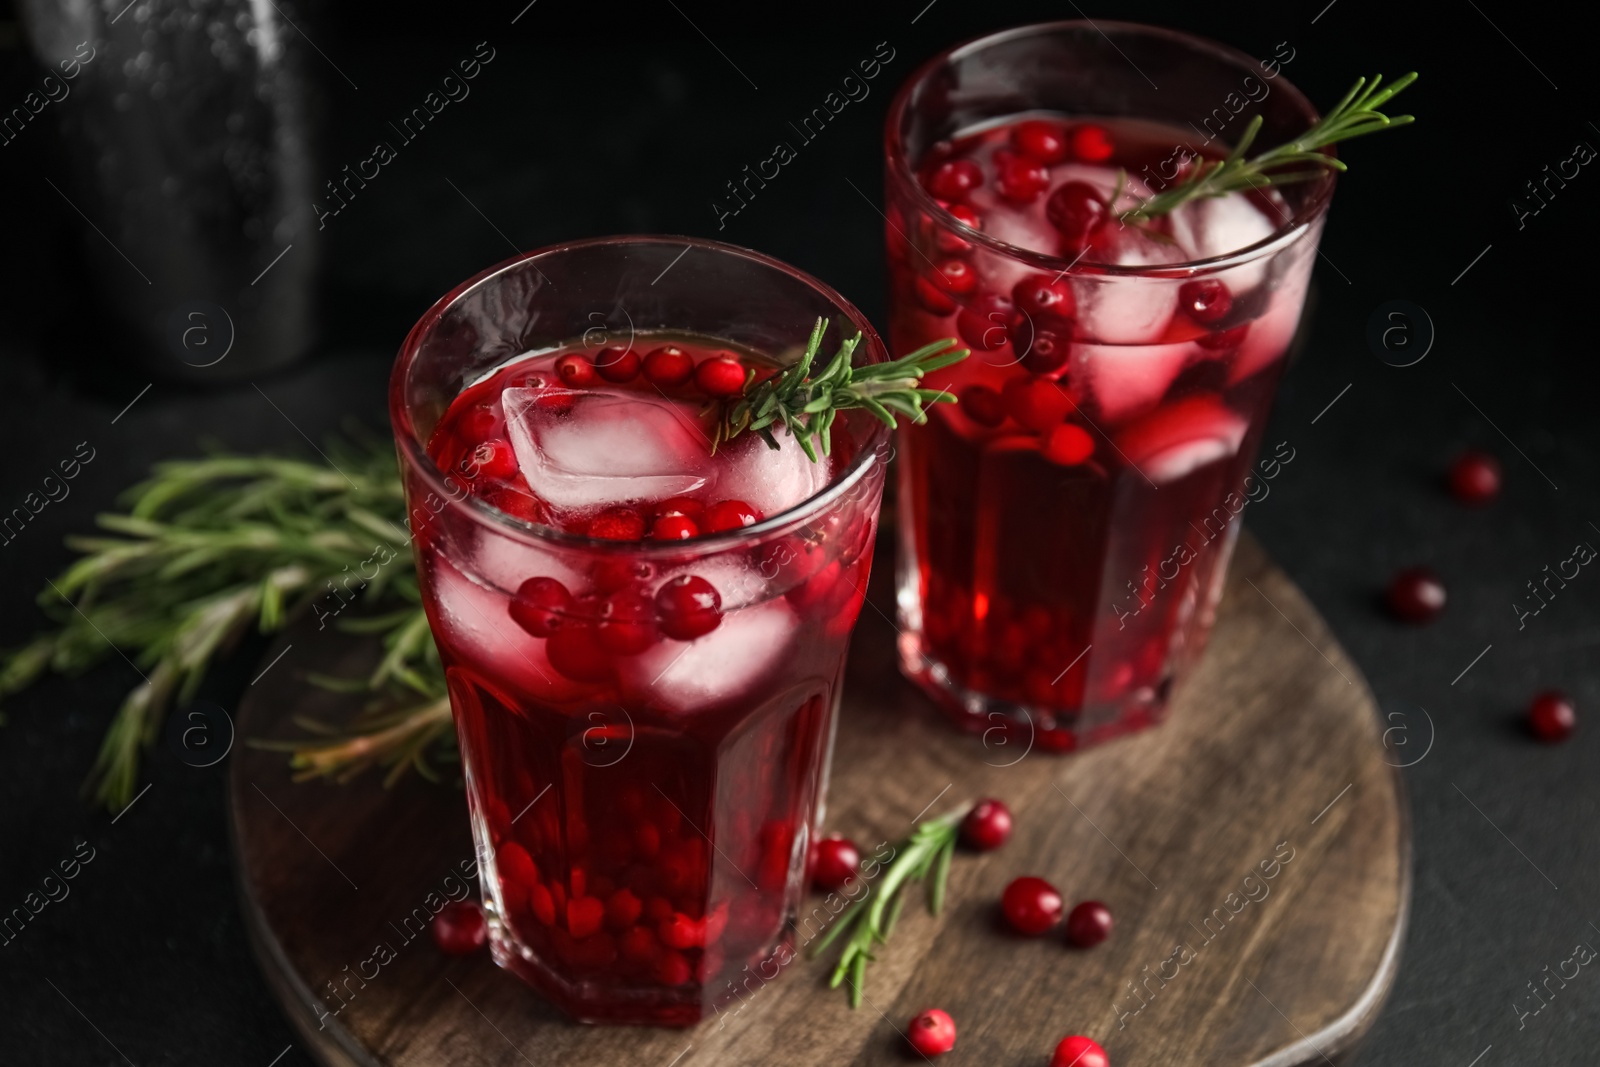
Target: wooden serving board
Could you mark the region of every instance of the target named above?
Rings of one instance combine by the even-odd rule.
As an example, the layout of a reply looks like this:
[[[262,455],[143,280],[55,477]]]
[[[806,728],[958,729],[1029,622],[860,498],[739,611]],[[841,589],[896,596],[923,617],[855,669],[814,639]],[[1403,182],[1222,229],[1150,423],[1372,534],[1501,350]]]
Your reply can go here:
[[[953,1065],[1044,1065],[1060,1037],[1077,1032],[1099,1039],[1116,1065],[1280,1065],[1332,1061],[1369,1027],[1394,976],[1410,898],[1410,845],[1406,804],[1392,753],[1384,750],[1377,708],[1360,674],[1303,596],[1248,536],[1241,541],[1210,648],[1161,727],[1072,757],[1005,749],[947,730],[894,668],[888,567],[881,567],[856,634],[837,742],[827,825],[868,846],[905,836],[917,815],[992,794],[1012,805],[1017,829],[1008,845],[990,855],[958,855],[949,879],[950,904],[936,920],[913,897],[891,942],[868,972],[865,1005],[852,1012],[843,993],[825,988],[826,964],[802,959],[722,1016],[689,1030],[574,1025],[484,954],[447,959],[405,919],[474,855],[461,791],[410,777],[387,791],[372,774],[347,784],[291,783],[283,754],[238,745],[231,770],[232,820],[244,914],[264,970],[309,1051],[324,1064],[396,1067],[550,1065],[887,1064],[910,1062],[900,1032],[918,1010],[942,1006],[959,1023]],[[294,737],[293,715],[336,721],[350,708],[302,680],[306,671],[357,673],[370,664],[371,647],[308,626],[285,637],[294,649],[248,692],[237,717],[243,739]],[[996,901],[1009,879],[1026,873],[1048,877],[1069,900],[1103,899],[1118,922],[1111,940],[1089,951],[1067,948],[1059,937],[1019,940],[999,928]]]

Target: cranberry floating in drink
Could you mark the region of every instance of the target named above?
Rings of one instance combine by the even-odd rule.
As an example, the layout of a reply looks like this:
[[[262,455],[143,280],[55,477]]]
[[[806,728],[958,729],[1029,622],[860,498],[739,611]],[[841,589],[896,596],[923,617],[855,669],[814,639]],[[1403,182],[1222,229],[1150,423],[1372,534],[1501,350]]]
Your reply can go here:
[[[973,348],[973,357],[928,379],[959,398],[899,434],[902,531],[899,581],[902,668],[957,722],[972,730],[1003,728],[1050,751],[1067,751],[1160,721],[1175,679],[1198,657],[1210,627],[1245,504],[1294,452],[1287,442],[1254,468],[1268,411],[1300,316],[1333,183],[1330,143],[1393,123],[1376,109],[1412,79],[1361,86],[1323,121],[1281,74],[1281,60],[1263,62],[1182,34],[1147,27],[1070,22],[1008,30],[932,59],[896,97],[886,128],[892,348],[900,352],[953,333]]]
[[[786,964],[822,803],[847,639],[865,595],[887,452],[883,423],[845,401],[884,389],[916,411],[925,396],[872,382],[873,368],[894,368],[866,320],[829,288],[773,260],[728,246],[676,238],[620,238],[567,245],[515,259],[465,284],[432,308],[407,339],[393,378],[391,401],[427,615],[446,671],[459,740],[494,956],[574,1016],[591,1021],[690,1024],[735,992],[738,974]],[[804,402],[808,383],[766,405],[766,397],[799,376],[838,384],[836,402],[791,421],[763,421],[762,413]],[[788,373],[809,352],[818,356],[804,376]]]

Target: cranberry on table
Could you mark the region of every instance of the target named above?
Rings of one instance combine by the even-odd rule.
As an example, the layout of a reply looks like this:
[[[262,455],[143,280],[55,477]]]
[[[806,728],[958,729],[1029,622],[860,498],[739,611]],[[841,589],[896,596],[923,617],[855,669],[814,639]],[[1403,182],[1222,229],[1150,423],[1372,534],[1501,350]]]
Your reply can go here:
[[[1528,713],[1528,726],[1536,738],[1547,743],[1559,743],[1568,739],[1576,727],[1575,707],[1565,693],[1557,691],[1548,691],[1538,695],[1530,706]]]
[[[1086,1037],[1074,1035],[1062,1040],[1056,1048],[1050,1062],[1050,1067],[1109,1067],[1110,1061],[1101,1045]]]
[[[913,1018],[907,1028],[907,1038],[914,1050],[926,1057],[939,1056],[952,1050],[956,1040],[956,1028],[953,1018],[945,1011],[938,1009],[927,1009]]]
[[[1113,930],[1113,918],[1109,909],[1100,901],[1083,901],[1075,906],[1068,915],[1065,928],[1067,940],[1076,947],[1087,948],[1105,941]]]
[[[1060,921],[1063,910],[1063,901],[1059,892],[1045,880],[1030,875],[1013,880],[1006,888],[1001,901],[1002,911],[1009,925],[1017,932],[1029,936],[1036,936],[1044,933]]]
[[[812,882],[818,889],[829,892],[839,890],[858,874],[861,861],[860,851],[853,842],[838,835],[831,835],[816,842],[813,848],[812,863]]]
[[[712,397],[730,397],[742,393],[746,376],[745,367],[738,361],[729,357],[714,357],[700,363],[694,373],[695,383],[701,391]]]
[[[481,906],[477,900],[468,899],[447,903],[431,921],[431,933],[436,946],[447,955],[466,955],[478,950],[485,944],[487,931],[485,916]]]
[[[1488,503],[1498,495],[1501,485],[1501,466],[1493,456],[1480,451],[1470,450],[1461,454],[1449,468],[1448,483],[1451,494],[1460,502],[1476,506]]]
[[[513,598],[508,610],[512,620],[534,637],[548,637],[557,631],[572,610],[574,598],[560,581],[548,577],[535,577],[523,582]]]
[[[963,819],[960,829],[962,842],[979,851],[990,851],[1003,845],[1010,837],[1014,825],[1010,810],[1001,800],[986,797],[974,804]]]
[[[1387,590],[1386,599],[1391,612],[1399,619],[1413,623],[1425,623],[1436,617],[1446,604],[1446,591],[1438,577],[1426,567],[1413,567],[1395,574]]]
[[[557,358],[554,366],[558,376],[565,386],[572,389],[588,388],[598,384],[599,376],[593,364],[586,356],[574,352]]]
[[[970,191],[980,185],[983,177],[980,168],[970,160],[960,159],[940,163],[926,172],[924,184],[929,193],[940,200],[955,201],[964,200]]]
[[[695,367],[692,357],[683,349],[673,345],[666,345],[653,350],[644,358],[642,370],[645,376],[653,384],[664,387],[676,387],[687,383],[694,375]]]

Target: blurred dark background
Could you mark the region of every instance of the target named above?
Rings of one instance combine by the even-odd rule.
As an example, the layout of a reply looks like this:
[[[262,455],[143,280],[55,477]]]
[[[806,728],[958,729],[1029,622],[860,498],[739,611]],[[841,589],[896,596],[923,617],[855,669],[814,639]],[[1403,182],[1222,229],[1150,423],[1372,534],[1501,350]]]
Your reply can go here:
[[[1593,324],[1594,267],[1583,265],[1600,183],[1588,166],[1521,222],[1511,202],[1583,142],[1600,148],[1588,36],[1505,0],[1439,4],[1085,4],[1081,14],[1173,25],[1267,57],[1285,40],[1296,52],[1286,76],[1324,107],[1359,74],[1423,72],[1402,103],[1420,119],[1411,130],[1353,144],[1323,243],[1308,343],[1286,378],[1268,439],[1291,441],[1298,460],[1247,522],[1331,622],[1389,711],[1410,715],[1415,747],[1405,754],[1416,836],[1414,909],[1397,987],[1360,1056],[1369,1065],[1482,1063],[1587,1062],[1600,1037],[1600,983],[1575,982],[1520,1029],[1514,1003],[1580,940],[1598,944],[1600,731],[1586,716],[1600,704],[1600,580],[1586,571],[1520,631],[1513,601],[1580,541],[1600,542]],[[382,429],[386,366],[419,313],[462,279],[519,251],[574,237],[638,230],[715,236],[776,255],[832,283],[884,324],[885,279],[879,214],[881,119],[893,90],[927,56],[960,39],[1016,23],[1080,15],[1077,4],[908,0],[874,5],[722,6],[695,0],[614,5],[517,0],[487,5],[282,5],[315,47],[286,34],[318,89],[314,185],[353,165],[482,41],[494,52],[465,99],[451,104],[317,235],[306,234],[273,270],[310,269],[321,237],[314,342],[305,360],[219,388],[166,381],[144,370],[108,309],[107,285],[144,286],[138,275],[92,275],[108,223],[68,203],[72,169],[51,105],[0,147],[0,414],[0,510],[10,510],[84,440],[97,451],[70,491],[0,549],[0,646],[23,643],[43,622],[33,595],[71,559],[62,544],[155,462],[215,441],[236,449],[302,450],[351,418]],[[105,726],[136,675],[114,661],[80,679],[49,679],[8,702],[0,737],[0,906],[9,909],[81,838],[98,850],[93,866],[0,957],[0,1063],[266,1064],[293,1039],[253,962],[234,901],[220,767],[196,771],[158,747],[142,772],[155,787],[114,826],[78,794]],[[720,232],[711,200],[882,41],[896,53],[873,86]],[[1424,307],[1438,334],[1427,359],[1404,369],[1381,362],[1365,341],[1373,311],[1397,298]],[[1388,576],[1411,563],[1433,566],[1451,591],[1446,614],[1427,629],[1400,628],[1375,606]],[[1444,467],[1469,444],[1500,457],[1507,488],[1489,510],[1467,512],[1441,489]],[[31,55],[12,0],[0,0],[0,111],[18,106],[47,73]],[[1564,748],[1539,746],[1519,726],[1529,699],[1549,687],[1568,689],[1579,706],[1580,730]],[[251,642],[208,679],[202,695],[234,707],[262,646]],[[93,1026],[50,987],[68,990]],[[295,1048],[279,1064],[310,1062]]]

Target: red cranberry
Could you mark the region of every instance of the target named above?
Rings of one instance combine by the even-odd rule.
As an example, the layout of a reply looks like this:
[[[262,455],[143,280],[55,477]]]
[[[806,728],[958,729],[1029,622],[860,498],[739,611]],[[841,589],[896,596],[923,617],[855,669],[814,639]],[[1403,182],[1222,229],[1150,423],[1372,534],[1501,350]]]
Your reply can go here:
[[[654,384],[665,388],[681,386],[689,381],[694,375],[695,367],[692,357],[684,350],[672,344],[653,349],[643,360],[643,371],[647,379]]]
[[[447,955],[467,955],[479,949],[485,944],[487,929],[484,913],[478,901],[468,899],[447,903],[432,920],[431,931],[436,946]]]
[[[957,317],[957,329],[963,339],[976,350],[991,351],[1003,347],[1010,339],[1010,327],[1014,314],[1014,308],[1011,301],[997,294],[984,293],[975,298],[970,304],[961,310]]]
[[[932,314],[941,316],[946,315],[955,310],[957,304],[933,282],[919,273],[915,278],[913,285],[914,294],[919,305]]]
[[[761,521],[762,515],[749,505],[741,501],[728,500],[715,503],[706,509],[700,521],[701,530],[708,534],[717,533],[749,526]]]
[[[1085,901],[1076,905],[1068,915],[1066,923],[1066,939],[1075,946],[1086,948],[1099,944],[1109,937],[1113,928],[1113,919],[1110,911],[1103,903],[1096,901]]]
[[[695,383],[701,391],[712,397],[731,397],[742,393],[745,384],[746,372],[742,363],[730,357],[720,356],[702,361],[694,371]]]
[[[1026,876],[1014,880],[1005,889],[1001,903],[1003,913],[1009,925],[1019,933],[1030,936],[1042,934],[1058,923],[1062,917],[1063,901],[1058,891],[1042,878]]]
[[[999,149],[994,153],[993,160],[996,170],[995,186],[998,193],[1006,199],[1019,204],[1030,203],[1049,186],[1049,174],[1044,166],[1029,156],[1019,154],[1006,149]]]
[[[692,975],[692,969],[686,957],[679,951],[668,951],[659,957],[656,968],[656,978],[662,985],[675,986],[687,983]]]
[[[980,851],[988,851],[998,848],[1008,840],[1013,828],[1012,816],[1007,806],[998,799],[989,798],[978,801],[963,818],[960,830],[962,840],[970,847]]]
[[[1047,375],[1058,371],[1066,364],[1071,352],[1071,346],[1068,337],[1052,330],[1040,329],[1035,331],[1021,359],[1023,367],[1034,374]]]
[[[952,1050],[956,1040],[956,1026],[951,1016],[941,1009],[928,1009],[915,1016],[908,1026],[907,1037],[914,1050],[925,1057],[939,1056]]]
[[[1076,424],[1064,422],[1054,427],[1045,437],[1041,447],[1042,455],[1051,462],[1063,466],[1076,466],[1088,459],[1095,451],[1095,442],[1089,432]]]
[[[520,469],[511,443],[502,437],[481,442],[475,447],[466,461],[466,470],[470,479],[484,478],[493,481],[504,480],[516,474]]]
[[[1533,734],[1542,741],[1549,743],[1563,742],[1570,736],[1576,726],[1576,717],[1574,705],[1566,695],[1558,691],[1548,691],[1537,696],[1529,708],[1528,723]]]
[[[656,635],[654,603],[649,595],[635,587],[612,594],[602,605],[597,633],[600,642],[607,650],[620,655],[636,655],[655,643]]]
[[[964,295],[971,292],[977,287],[978,277],[975,268],[964,259],[952,258],[940,261],[936,266],[933,278],[934,283],[946,292],[958,295]]]
[[[537,883],[539,878],[537,866],[523,846],[513,841],[503,843],[496,849],[496,866],[502,882],[508,882],[523,886],[529,886]]]
[[[1179,288],[1179,307],[1191,318],[1202,325],[1210,326],[1222,320],[1232,308],[1233,301],[1231,292],[1222,281],[1215,279],[1203,279],[1186,282]]]
[[[968,417],[979,424],[988,427],[998,426],[1006,417],[1005,403],[999,393],[990,387],[982,385],[971,385],[962,390],[959,396],[959,406]]]
[[[565,386],[571,389],[581,389],[593,387],[598,383],[599,377],[593,364],[588,358],[581,354],[570,353],[557,359],[554,366],[557,374]]]
[[[622,932],[637,923],[641,915],[643,906],[638,896],[626,887],[612,893],[606,903],[606,922],[614,930]]]
[[[658,540],[681,540],[693,538],[699,534],[699,528],[695,520],[685,515],[663,515],[655,520],[651,528],[651,537]]]
[[[619,947],[623,958],[635,964],[650,964],[655,962],[660,951],[660,946],[653,930],[645,926],[632,926],[622,934]]]
[[[1076,399],[1068,388],[1048,379],[1028,377],[1018,377],[1010,380],[1005,387],[1003,396],[1008,413],[1021,425],[1037,433],[1042,433],[1052,428],[1076,407]]]
[[[935,243],[939,251],[947,255],[963,255],[973,247],[969,241],[943,227],[937,227],[935,231]],[[945,209],[959,221],[974,230],[982,229],[981,218],[971,208],[964,204],[951,204]]]
[[[1046,214],[1049,221],[1075,251],[1084,247],[1093,233],[1105,224],[1110,215],[1109,205],[1100,191],[1088,183],[1070,180],[1052,193],[1046,205]]]
[[[541,502],[535,497],[506,486],[494,488],[483,494],[483,498],[492,506],[510,516],[533,524],[549,524],[549,516]]]
[[[615,593],[631,584],[646,582],[654,575],[654,567],[641,560],[624,558],[599,558],[591,564],[590,574],[595,590],[601,594]]]
[[[968,193],[982,183],[982,173],[978,166],[970,160],[958,159],[940,163],[925,172],[924,184],[929,193],[937,199],[949,201],[960,201],[965,199]]]
[[[585,532],[591,538],[612,540],[635,541],[643,538],[645,531],[644,519],[636,510],[624,507],[613,507],[603,511],[588,522]]]
[[[1058,123],[1042,120],[1024,120],[1011,129],[1011,143],[1021,152],[1043,164],[1056,164],[1066,159],[1068,147],[1064,129]]]
[[[832,835],[815,842],[812,855],[812,882],[817,888],[826,892],[838,891],[858,874],[862,856],[854,843],[838,835]]]
[[[569,616],[574,603],[573,596],[560,581],[548,577],[534,577],[522,583],[511,602],[509,612],[512,619],[532,636],[546,638],[555,633]]]
[[[1425,623],[1434,618],[1446,604],[1446,590],[1436,575],[1429,568],[1417,567],[1400,571],[1392,580],[1387,591],[1387,603],[1392,613],[1401,620],[1413,623]]]
[[[599,376],[613,383],[623,383],[631,380],[638,376],[642,362],[639,355],[630,348],[612,347],[601,348],[594,356],[594,367]]]
[[[1050,1062],[1050,1067],[1110,1067],[1110,1060],[1102,1047],[1092,1040],[1086,1037],[1074,1035],[1063,1039],[1056,1048]]]
[[[605,904],[594,897],[584,896],[576,896],[567,901],[566,914],[568,930],[574,938],[581,939],[589,937],[600,931],[605,919]]]
[[[1448,485],[1453,496],[1460,502],[1474,506],[1486,504],[1494,499],[1499,493],[1501,484],[1501,467],[1493,456],[1483,452],[1470,450],[1461,454],[1451,466],[1448,475]]]
[[[688,497],[674,497],[655,505],[654,512],[658,517],[675,516],[681,516],[696,519],[703,514],[705,507],[701,502]]]
[[[1034,320],[1037,328],[1043,328],[1052,323],[1062,320],[1069,320],[1074,316],[1076,309],[1075,295],[1069,282],[1064,278],[1041,274],[1026,276],[1013,287],[1012,295],[1016,308]]]
[[[1072,154],[1076,159],[1087,162],[1103,162],[1111,158],[1114,152],[1112,141],[1108,132],[1104,127],[1091,124],[1082,124],[1073,129],[1070,137]]]
[[[657,622],[662,633],[675,640],[690,641],[710,632],[719,625],[721,617],[721,604],[720,595],[710,582],[699,576],[681,575],[670,580],[658,590],[655,600]]]

